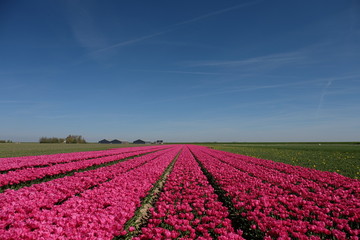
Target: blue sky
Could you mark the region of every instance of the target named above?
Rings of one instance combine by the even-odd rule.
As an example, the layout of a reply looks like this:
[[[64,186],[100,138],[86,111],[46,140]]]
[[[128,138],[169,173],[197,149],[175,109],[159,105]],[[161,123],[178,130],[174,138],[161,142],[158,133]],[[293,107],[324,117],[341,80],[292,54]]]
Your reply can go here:
[[[15,141],[37,141],[42,136],[66,137],[69,133],[81,135],[88,141],[97,141],[104,138],[133,141],[139,138],[146,140],[185,141],[360,141],[360,5],[358,1],[325,0],[313,1],[250,1],[84,1],[10,0],[0,2],[0,139],[9,139]]]

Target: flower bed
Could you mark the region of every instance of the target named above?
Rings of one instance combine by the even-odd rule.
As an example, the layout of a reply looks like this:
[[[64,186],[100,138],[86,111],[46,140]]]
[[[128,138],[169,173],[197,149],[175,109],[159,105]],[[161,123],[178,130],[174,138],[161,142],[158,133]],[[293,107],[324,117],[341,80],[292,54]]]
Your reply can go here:
[[[227,218],[228,214],[227,208],[222,205],[222,203],[217,200],[217,196],[197,163],[191,154],[188,149],[184,149],[178,159],[172,172],[167,179],[164,189],[155,207],[151,209],[151,216],[146,227],[142,228],[140,236],[133,239],[176,239],[180,238],[185,239],[243,239],[241,236],[241,230],[236,233],[231,225],[231,221]]]
[[[69,176],[51,181],[33,185],[30,187],[26,187],[16,191],[12,190],[8,190],[4,193],[0,195],[0,229],[9,229],[11,225],[14,221],[24,220],[36,212],[42,211],[44,209],[51,210],[55,204],[61,204],[72,197],[79,194],[88,189],[99,186],[101,184],[129,171],[136,171],[137,168],[162,155],[167,152],[156,152],[131,159],[125,162],[121,162],[114,165],[84,172],[76,173],[72,176]]]
[[[106,181],[96,187],[84,191],[80,194],[71,198],[63,203],[58,205],[52,205],[50,209],[44,208],[33,211],[32,207],[27,208],[23,206],[14,205],[13,210],[26,215],[26,217],[17,219],[16,215],[10,220],[10,224],[1,222],[0,239],[102,239],[100,238],[110,239],[116,235],[121,234],[125,222],[132,217],[136,209],[140,204],[142,199],[161,175],[164,170],[174,158],[180,147],[175,147],[170,151],[168,151],[153,159],[137,167],[135,171],[130,171],[114,176],[110,181]],[[47,198],[53,197],[48,194]]]
[[[346,181],[345,186],[337,188],[333,186],[323,184],[324,179],[318,184],[316,180],[309,180],[309,176],[301,177],[301,172],[290,174],[278,171],[280,168],[272,169],[260,159],[252,159],[252,161],[230,158],[220,152],[200,147],[192,147],[192,151],[209,172],[227,193],[240,215],[253,223],[252,228],[259,229],[265,233],[265,237],[270,239],[281,237],[285,239],[297,238],[304,239],[323,239],[327,238],[348,239],[358,239],[360,214],[359,181],[341,176],[341,181]],[[283,164],[280,169],[286,169],[290,165]],[[277,166],[282,165],[277,162]]]
[[[149,152],[154,151],[150,148],[151,149],[145,149],[121,153],[109,156],[94,158],[89,159],[84,156],[84,160],[72,162],[72,161],[60,164],[53,165],[46,167],[36,168],[32,168],[32,167],[8,172],[4,174],[0,174],[0,187],[8,185],[13,185],[18,183],[46,177],[58,174],[62,174],[71,171],[82,169],[93,166],[111,162]]]
[[[29,167],[34,167],[47,166],[62,163],[84,160],[89,159],[115,155],[119,154],[126,153],[136,152],[143,149],[142,147],[132,147],[130,148],[125,148],[108,150],[98,151],[79,152],[71,153],[64,153],[48,155],[30,156],[20,157],[0,158],[0,172],[6,172]],[[149,150],[155,150],[164,148],[165,146],[152,146],[146,148]]]

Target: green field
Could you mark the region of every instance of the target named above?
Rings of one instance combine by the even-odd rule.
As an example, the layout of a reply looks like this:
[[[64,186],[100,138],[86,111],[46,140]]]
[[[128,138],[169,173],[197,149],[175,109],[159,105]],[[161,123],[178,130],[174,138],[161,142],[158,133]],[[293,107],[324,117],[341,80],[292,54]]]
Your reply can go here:
[[[0,143],[0,157],[14,157],[23,156],[40,155],[61,153],[65,153],[86,151],[107,150],[107,149],[140,146],[144,146],[146,145],[126,144],[100,144],[96,143],[78,144],[49,143]]]
[[[360,179],[360,143],[224,143],[206,143],[201,145],[207,146],[216,149],[254,157],[272,160],[274,161],[316,169],[324,171],[336,172],[345,176],[353,178]]]
[[[207,146],[216,149],[254,157],[276,161],[294,165],[318,169],[324,171],[336,172],[345,176],[353,178],[360,179],[360,143],[196,143],[199,145]],[[87,151],[100,150],[115,148],[137,146],[143,146],[145,145],[123,144],[99,144],[95,143],[81,144],[50,144],[28,143],[2,143],[0,146],[0,157],[10,157],[36,155],[61,153]]]

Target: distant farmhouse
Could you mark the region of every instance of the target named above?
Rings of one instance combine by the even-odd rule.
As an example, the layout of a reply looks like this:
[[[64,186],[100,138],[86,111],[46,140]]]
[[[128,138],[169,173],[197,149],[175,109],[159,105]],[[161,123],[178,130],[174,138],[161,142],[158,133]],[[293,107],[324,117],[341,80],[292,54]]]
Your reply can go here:
[[[111,141],[109,141],[105,139],[101,140],[97,143],[102,144],[126,144],[129,142],[125,141],[121,141],[117,139],[115,139]]]
[[[127,141],[121,141],[117,139],[115,139],[111,141],[110,141],[106,139],[103,139],[97,142],[100,144],[129,144],[129,142]],[[163,144],[163,140],[158,140],[154,142],[146,141],[144,141],[140,139],[133,141],[133,144]]]
[[[135,144],[145,144],[146,142],[140,139],[136,140],[132,143]]]

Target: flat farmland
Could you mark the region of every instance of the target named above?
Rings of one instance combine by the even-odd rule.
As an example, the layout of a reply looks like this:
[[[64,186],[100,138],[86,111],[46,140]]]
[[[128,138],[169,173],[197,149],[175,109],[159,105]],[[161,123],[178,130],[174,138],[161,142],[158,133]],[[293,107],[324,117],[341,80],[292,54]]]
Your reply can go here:
[[[111,240],[130,239],[240,239],[357,239],[360,232],[360,180],[345,177],[335,172],[328,172],[212,149],[207,147],[187,144],[176,144],[120,148],[115,149],[17,157],[0,158],[0,239],[107,239]]]
[[[266,159],[302,167],[312,168],[323,171],[337,172],[342,175],[352,178],[360,179],[360,143],[196,143],[199,145],[206,146],[215,149],[239,154],[259,158]],[[0,145],[0,158],[38,155],[89,151],[106,150],[114,148],[120,148],[138,146],[143,146],[145,145],[123,144],[99,144],[95,143],[79,144],[50,144],[28,143],[4,143]]]
[[[106,150],[114,148],[120,148],[136,146],[141,146],[134,144],[100,144],[96,143],[76,144],[44,143],[23,142],[19,143],[0,143],[0,158],[9,157],[29,156],[36,155],[40,155],[62,153],[80,152],[87,151]]]

